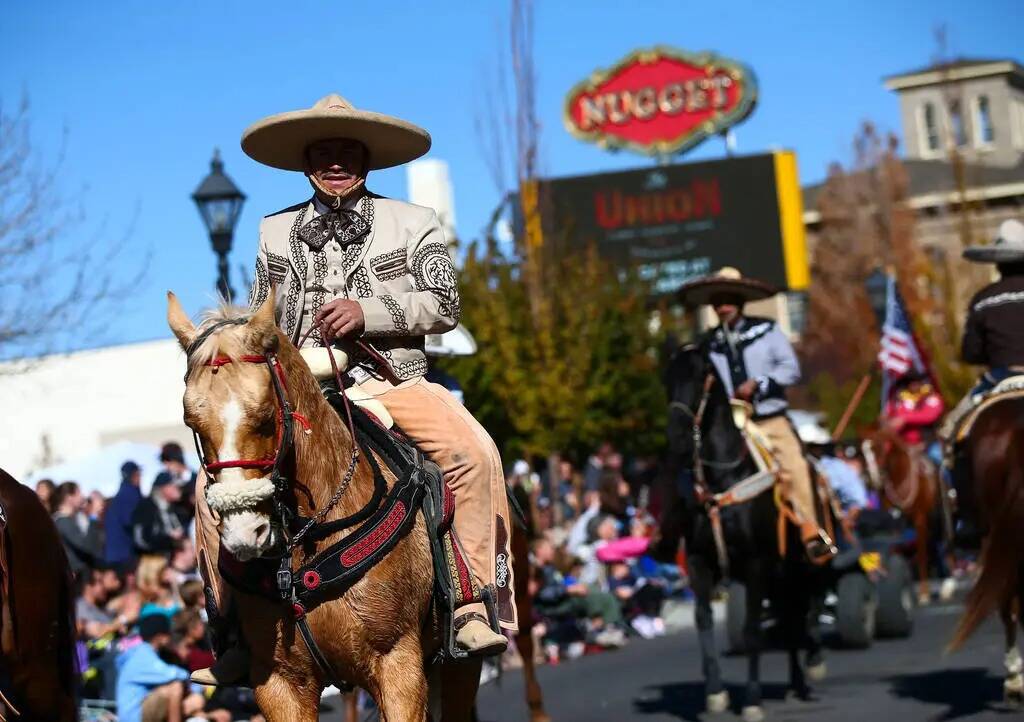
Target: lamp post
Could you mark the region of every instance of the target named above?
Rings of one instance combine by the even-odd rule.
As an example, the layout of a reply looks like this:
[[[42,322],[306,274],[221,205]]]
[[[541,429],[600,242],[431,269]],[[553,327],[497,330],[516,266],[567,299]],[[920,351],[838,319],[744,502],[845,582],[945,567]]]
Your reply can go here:
[[[202,219],[208,231],[213,249],[218,257],[218,268],[217,289],[219,294],[230,303],[233,297],[233,291],[230,285],[228,258],[232,245],[234,229],[246,197],[224,172],[219,150],[215,149],[212,157],[210,173],[205,177],[191,197],[196,204]]]
[[[876,268],[868,276],[865,281],[865,285],[871,307],[876,316],[880,328],[883,324],[885,319],[886,307],[888,296],[889,273],[884,272],[882,268]]]

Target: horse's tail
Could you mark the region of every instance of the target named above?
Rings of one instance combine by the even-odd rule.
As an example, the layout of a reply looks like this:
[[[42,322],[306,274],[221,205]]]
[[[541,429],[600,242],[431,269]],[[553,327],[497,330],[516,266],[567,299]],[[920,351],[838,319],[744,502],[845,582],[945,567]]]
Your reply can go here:
[[[965,609],[952,640],[946,649],[950,652],[958,650],[989,614],[996,610],[1010,593],[1017,588],[1020,566],[1024,558],[1024,469],[1017,459],[1008,459],[1005,497],[996,514],[984,544],[980,561],[981,573],[966,601]]]

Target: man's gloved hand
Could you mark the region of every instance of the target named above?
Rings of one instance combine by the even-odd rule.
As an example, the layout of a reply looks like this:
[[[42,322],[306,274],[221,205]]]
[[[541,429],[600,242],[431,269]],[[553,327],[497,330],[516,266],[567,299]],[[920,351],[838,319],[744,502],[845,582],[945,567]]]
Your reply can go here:
[[[757,380],[752,379],[746,379],[735,391],[735,398],[745,401],[751,401],[758,388]]]
[[[322,336],[325,342],[329,343],[338,338],[354,338],[360,336],[365,329],[365,319],[363,311],[359,303],[349,299],[335,299],[325,304],[318,312],[313,321],[314,325],[320,327]]]

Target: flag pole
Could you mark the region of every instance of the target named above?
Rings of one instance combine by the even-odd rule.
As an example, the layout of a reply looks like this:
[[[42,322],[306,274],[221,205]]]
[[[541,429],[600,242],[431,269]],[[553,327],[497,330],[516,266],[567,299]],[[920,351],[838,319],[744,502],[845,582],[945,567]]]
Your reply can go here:
[[[832,434],[832,440],[837,441],[841,438],[847,427],[853,415],[861,403],[865,394],[869,387],[874,375],[874,371],[869,371],[863,375],[855,391],[834,430]]]

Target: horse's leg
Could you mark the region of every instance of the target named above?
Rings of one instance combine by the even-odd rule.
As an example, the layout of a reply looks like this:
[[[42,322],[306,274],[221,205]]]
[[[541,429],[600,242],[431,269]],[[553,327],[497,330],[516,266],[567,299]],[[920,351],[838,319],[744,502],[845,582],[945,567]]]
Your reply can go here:
[[[1006,701],[1018,705],[1024,702],[1024,666],[1017,645],[1017,623],[1024,620],[1019,620],[1021,599],[1024,599],[1024,580],[1019,583],[1020,588],[1015,594],[1010,594],[1001,607],[1000,612],[1004,627],[1005,643],[1004,665],[1006,672],[1004,680],[1004,697]]]
[[[319,705],[321,690],[318,685],[311,681],[307,686],[297,688],[278,673],[272,673],[253,690],[256,702],[267,722],[316,722],[319,717]]]
[[[918,605],[927,606],[930,602],[930,588],[928,576],[929,546],[929,530],[928,509],[919,505],[914,511],[913,521],[916,535],[916,548],[915,557],[919,579],[918,584]]]
[[[442,665],[441,672],[441,720],[431,722],[476,722],[475,704],[479,683],[482,660],[476,658],[458,662]]]
[[[357,689],[352,692],[344,695],[345,722],[358,722],[358,706],[359,692]]]
[[[801,699],[809,698],[810,691],[800,656],[801,649],[810,649],[812,645],[809,632],[809,618],[814,593],[813,584],[813,571],[809,571],[803,566],[794,566],[786,571],[787,578],[784,593],[783,626],[786,642],[790,678],[789,687]]]
[[[709,713],[724,712],[729,706],[728,692],[723,687],[719,661],[714,634],[714,622],[711,601],[713,582],[713,574],[705,559],[696,555],[688,557],[691,580],[691,586],[695,596],[695,619],[702,660],[702,668],[705,681],[706,708]]]
[[[821,681],[825,679],[827,670],[823,649],[824,649],[820,618],[824,610],[824,591],[816,578],[811,586],[808,610],[806,617],[807,650],[805,660],[807,676],[813,681]]]
[[[758,722],[764,718],[760,680],[760,659],[762,642],[761,623],[763,604],[767,589],[766,569],[762,560],[751,560],[746,567],[747,601],[744,631],[744,640],[748,661],[748,678],[742,711],[743,722]]]
[[[427,684],[419,638],[407,636],[401,639],[390,652],[382,657],[378,663],[377,676],[377,690],[375,694],[383,722],[427,722]]]
[[[533,626],[528,614],[532,614],[532,610],[523,608],[530,606],[521,604],[517,599],[518,610],[519,630],[515,638],[518,651],[522,659],[527,704],[530,711],[530,722],[547,722],[551,719],[544,710],[542,694],[536,675],[532,630]]]
[[[515,592],[515,601],[519,626],[515,639],[517,649],[522,659],[526,696],[531,722],[549,722],[550,718],[544,710],[542,694],[536,675],[534,653],[532,599],[529,590],[529,585],[532,575],[526,531],[517,524],[513,524],[511,541],[513,560]]]

